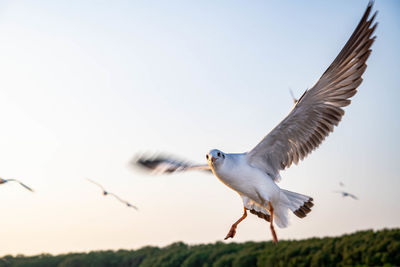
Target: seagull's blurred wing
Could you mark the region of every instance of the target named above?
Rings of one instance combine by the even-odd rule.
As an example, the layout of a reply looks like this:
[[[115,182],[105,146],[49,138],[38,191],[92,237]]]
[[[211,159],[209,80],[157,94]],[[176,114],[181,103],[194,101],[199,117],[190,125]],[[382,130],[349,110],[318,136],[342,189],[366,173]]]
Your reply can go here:
[[[207,171],[211,173],[211,170],[208,164],[201,165],[197,165],[173,159],[169,157],[159,156],[155,156],[157,157],[147,158],[141,157],[137,160],[130,162],[134,165],[138,165],[152,171],[152,173],[160,174],[194,170]]]
[[[34,192],[34,190],[20,181],[16,179],[9,179],[6,181],[14,181],[18,183],[22,186],[28,190],[32,192]]]
[[[358,200],[358,199],[355,195],[348,193],[349,196],[356,200]]]
[[[108,194],[114,196],[117,200],[125,204],[130,207],[134,208],[134,209],[138,210],[138,209],[137,207],[122,199],[120,197],[113,193],[110,193]]]
[[[128,202],[126,202],[127,206],[130,207],[131,207],[138,211],[139,210],[137,206],[133,205]]]
[[[27,189],[28,190],[32,192],[34,192],[34,190],[23,183],[21,182],[19,182],[20,184],[21,185]]]
[[[99,187],[105,192],[105,190],[103,186],[96,182],[88,178],[85,179],[92,183],[98,186]]]
[[[357,88],[362,82],[362,75],[366,68],[366,62],[371,52],[370,48],[375,38],[372,36],[377,24],[373,23],[376,13],[368,20],[372,7],[372,2],[370,2],[361,20],[352,35],[336,58],[313,87],[304,93],[287,117],[279,124],[255,147],[247,155],[250,164],[265,171],[276,180],[280,178],[279,171],[291,166],[292,162],[297,163],[318,147],[340,121],[345,112],[342,108],[350,104],[350,98],[356,94]]]

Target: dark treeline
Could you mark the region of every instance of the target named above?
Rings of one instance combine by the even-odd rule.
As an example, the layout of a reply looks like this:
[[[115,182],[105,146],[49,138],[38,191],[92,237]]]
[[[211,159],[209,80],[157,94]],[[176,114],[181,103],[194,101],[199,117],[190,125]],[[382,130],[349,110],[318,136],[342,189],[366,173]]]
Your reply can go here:
[[[281,241],[276,245],[270,242],[223,243],[219,242],[212,244],[190,246],[180,242],[172,244],[164,248],[152,247],[145,247],[135,250],[101,251],[86,253],[73,253],[54,256],[47,254],[29,257],[23,256],[5,256],[0,259],[0,266],[36,266],[40,267],[53,266],[71,266],[76,267],[85,266],[125,266],[187,266],[204,267],[219,266],[308,266],[352,266],[359,265],[372,266],[393,265],[400,266],[400,229],[385,230],[375,232],[371,230],[358,232],[340,237],[313,238],[297,241]]]

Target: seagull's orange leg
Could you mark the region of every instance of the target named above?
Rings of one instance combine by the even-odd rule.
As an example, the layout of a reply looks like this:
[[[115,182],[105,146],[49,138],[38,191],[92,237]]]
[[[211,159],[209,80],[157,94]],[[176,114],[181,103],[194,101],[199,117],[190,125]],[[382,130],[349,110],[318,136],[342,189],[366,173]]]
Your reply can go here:
[[[269,202],[270,221],[270,227],[273,239],[273,242],[276,243],[278,242],[277,236],[274,228],[273,221],[274,214],[274,210],[272,206],[270,201]]]
[[[230,230],[224,239],[233,238],[235,236],[236,232],[237,225],[247,217],[247,211],[245,207],[244,208],[244,212],[241,218],[237,221],[231,226]]]

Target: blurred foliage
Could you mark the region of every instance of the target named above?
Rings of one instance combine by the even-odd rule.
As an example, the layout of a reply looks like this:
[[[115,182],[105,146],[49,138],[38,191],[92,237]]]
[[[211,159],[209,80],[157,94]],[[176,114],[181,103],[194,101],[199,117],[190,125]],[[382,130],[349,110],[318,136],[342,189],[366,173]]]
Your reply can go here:
[[[107,267],[159,266],[212,267],[225,267],[230,266],[234,267],[249,266],[384,266],[400,266],[400,229],[386,229],[375,232],[371,230],[358,232],[340,237],[313,238],[299,241],[281,241],[276,245],[270,242],[223,243],[219,242],[214,244],[198,245],[188,245],[181,242],[175,243],[163,248],[147,246],[137,250],[99,251],[87,253],[73,253],[54,256],[49,254],[43,254],[35,256],[25,256],[21,255],[13,256],[7,255],[0,259],[0,266],[14,266],[45,267],[49,266],[70,267],[88,267],[92,266]]]

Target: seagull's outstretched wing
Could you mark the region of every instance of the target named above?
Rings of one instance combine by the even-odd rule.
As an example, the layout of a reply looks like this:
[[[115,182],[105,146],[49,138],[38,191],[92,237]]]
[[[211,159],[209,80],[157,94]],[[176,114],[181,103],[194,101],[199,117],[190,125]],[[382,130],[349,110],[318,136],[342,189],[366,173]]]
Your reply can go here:
[[[376,13],[369,19],[373,3],[370,2],[364,14],[355,30],[339,54],[313,87],[306,91],[286,118],[279,124],[255,147],[247,155],[250,164],[263,170],[273,176],[276,181],[280,178],[279,171],[297,163],[318,147],[340,121],[345,111],[341,108],[350,104],[350,98],[356,94],[357,88],[362,82],[362,75],[366,68],[366,62],[371,52],[370,48],[375,39],[372,35],[377,25],[374,21]]]
[[[129,207],[131,207],[137,210],[139,209],[137,207],[122,199],[118,196],[113,193],[109,193],[109,195],[111,195],[115,197],[116,199]]]
[[[208,164],[201,165],[197,165],[173,159],[168,157],[160,156],[155,156],[157,157],[147,158],[141,157],[136,160],[131,160],[131,164],[140,166],[150,170],[154,173],[158,174],[167,173],[195,170],[207,171],[211,173],[211,170]]]
[[[347,192],[341,191],[333,191],[334,193],[338,193],[342,195],[344,197],[346,193]]]
[[[96,185],[102,189],[104,193],[105,191],[106,193],[106,191],[103,186],[96,182],[88,178],[85,179],[92,183]]]
[[[13,181],[18,183],[22,186],[28,190],[32,192],[34,192],[34,190],[20,181],[16,179],[7,179],[7,182]]]
[[[356,200],[358,200],[358,198],[354,195],[350,193],[343,191],[335,191],[333,192],[342,194],[343,197],[347,197],[347,196],[352,198]]]
[[[350,193],[347,193],[348,196],[356,200],[358,200],[358,198],[354,195]]]

